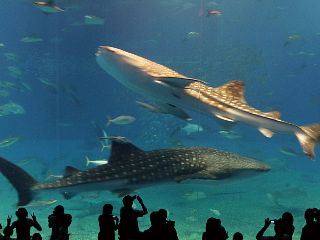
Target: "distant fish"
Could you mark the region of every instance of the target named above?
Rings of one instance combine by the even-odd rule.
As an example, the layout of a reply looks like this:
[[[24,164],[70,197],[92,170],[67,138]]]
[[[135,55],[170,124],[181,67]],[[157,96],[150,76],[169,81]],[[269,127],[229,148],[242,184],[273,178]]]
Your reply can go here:
[[[0,141],[0,148],[4,148],[9,147],[15,143],[21,138],[18,137],[9,137],[11,138],[7,138],[5,139]]]
[[[0,43],[0,47],[4,47],[5,45],[6,44]]]
[[[209,209],[212,214],[217,217],[221,216],[221,212],[217,209],[211,209],[213,208]]]
[[[218,132],[220,133],[218,134],[220,134],[224,137],[228,139],[239,139],[243,137],[237,132],[232,130],[226,131],[227,130],[222,130]]]
[[[84,15],[84,21],[86,25],[103,25],[105,22],[106,21],[102,18],[95,16],[90,15],[86,15],[85,17]]]
[[[43,40],[42,38],[36,37],[27,36],[22,38],[21,37],[20,41],[26,43],[31,43],[42,42]]]
[[[111,123],[114,124],[121,125],[125,125],[133,123],[136,119],[135,117],[122,115],[123,116],[119,116],[114,118],[108,117],[108,120],[107,125],[108,127]]]
[[[52,0],[47,1],[49,2],[37,1],[33,3],[37,6],[35,7],[37,7],[46,14],[53,13],[63,12],[64,10],[58,6],[54,4],[54,1]]]
[[[304,39],[302,35],[297,34],[293,34],[288,36],[286,41],[283,46],[284,47],[286,47],[289,43],[303,40]]]
[[[202,35],[200,33],[191,31],[192,32],[188,32],[186,35],[186,39],[195,39],[200,37]]]
[[[86,160],[86,164],[87,168],[90,164],[97,166],[101,165],[108,164],[108,160],[106,159],[94,160],[90,160],[88,156],[85,156]]]
[[[4,53],[4,55],[6,59],[6,60],[13,61],[17,61],[18,58],[16,54],[15,53],[7,52],[8,53]]]
[[[143,102],[139,101],[136,101],[137,104],[142,107],[152,112],[159,113],[167,113],[164,110],[160,109],[160,107],[155,106],[148,103]]]
[[[299,154],[294,150],[290,148],[284,147],[282,148],[280,148],[280,152],[285,155],[290,156],[296,157],[300,155],[301,154]]]
[[[208,11],[207,16],[221,16],[222,14],[222,12],[218,10],[210,10],[212,11]]]
[[[198,133],[204,130],[202,126],[197,124],[194,124],[188,123],[182,128],[182,132],[183,131],[188,135],[190,135],[194,133]]]

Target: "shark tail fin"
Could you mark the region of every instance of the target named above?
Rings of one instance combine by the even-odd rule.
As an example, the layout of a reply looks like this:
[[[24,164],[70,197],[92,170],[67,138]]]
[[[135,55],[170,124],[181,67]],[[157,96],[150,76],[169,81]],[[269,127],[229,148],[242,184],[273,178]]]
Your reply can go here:
[[[310,158],[312,159],[316,156],[315,155],[314,149],[316,144],[320,142],[320,124],[314,124],[310,125],[300,126],[300,128],[303,132],[304,133],[298,132],[297,131],[296,135],[302,148],[303,148],[304,153]]]
[[[106,127],[107,127],[113,122],[111,120],[113,119],[109,116],[107,116],[107,120]]]
[[[34,178],[21,168],[20,167],[1,157],[0,158],[0,171],[8,180],[14,187],[16,190],[18,194],[19,202],[18,201],[18,206],[22,206],[28,204],[33,198],[33,193],[31,189],[37,182]]]
[[[86,167],[88,167],[91,161],[90,160],[88,156],[85,156],[86,160]]]

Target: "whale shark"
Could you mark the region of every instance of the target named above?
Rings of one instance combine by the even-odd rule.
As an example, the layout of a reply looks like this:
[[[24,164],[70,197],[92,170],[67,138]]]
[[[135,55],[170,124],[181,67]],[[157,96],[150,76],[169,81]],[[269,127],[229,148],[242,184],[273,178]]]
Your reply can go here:
[[[221,86],[217,87],[212,87],[202,80],[188,77],[181,74],[167,67],[144,58],[117,48],[108,46],[100,46],[96,54],[96,59],[101,68],[118,81],[125,86],[130,89],[154,102],[168,113],[176,116],[185,120],[191,120],[191,118],[185,110],[190,110],[197,111],[206,115],[220,119],[224,121],[236,123],[241,122],[252,126],[256,128],[266,137],[271,138],[275,132],[281,132],[296,135],[305,155],[312,159],[315,157],[314,147],[320,140],[320,124],[313,124],[300,126],[280,119],[280,112],[276,111],[270,112],[263,112],[249,105],[245,99],[244,92],[244,81],[240,80],[232,80]]]
[[[0,171],[9,181],[17,191],[19,200],[18,205],[25,205],[32,201],[37,192],[55,190],[62,192],[65,198],[69,198],[80,192],[108,190],[120,196],[140,188],[162,183],[181,182],[194,179],[211,180],[217,180],[239,175],[240,172],[264,172],[270,170],[270,166],[262,162],[232,153],[217,150],[212,148],[198,147],[162,149],[147,151],[142,150],[128,141],[120,140],[111,140],[111,151],[108,163],[106,164],[82,171],[69,166],[66,167],[64,177],[53,181],[43,182],[38,182],[28,173],[18,166],[4,158],[0,157]]]

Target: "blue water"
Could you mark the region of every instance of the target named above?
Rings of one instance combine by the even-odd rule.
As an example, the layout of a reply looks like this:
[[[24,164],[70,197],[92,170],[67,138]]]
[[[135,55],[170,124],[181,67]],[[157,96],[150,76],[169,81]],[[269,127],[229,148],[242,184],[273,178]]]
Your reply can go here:
[[[295,217],[295,239],[299,239],[301,229],[304,223],[303,212],[307,207],[318,207],[320,172],[319,155],[313,162],[304,156],[295,137],[277,134],[271,139],[264,138],[256,129],[239,124],[232,129],[242,137],[238,139],[227,139],[220,134],[221,127],[215,120],[193,112],[193,122],[205,126],[205,131],[188,136],[180,130],[172,137],[173,130],[184,127],[185,122],[174,117],[154,114],[138,107],[134,101],[144,99],[121,85],[101,69],[96,62],[95,55],[98,46],[107,45],[123,49],[168,66],[185,75],[205,80],[212,86],[219,86],[232,79],[241,79],[245,81],[247,103],[263,111],[279,110],[284,120],[301,125],[320,122],[320,71],[319,46],[320,36],[319,13],[320,5],[317,1],[263,0],[201,0],[159,0],[83,1],[56,0],[58,6],[65,8],[65,12],[47,15],[34,7],[31,0],[0,0],[0,43],[4,44],[0,49],[0,80],[14,83],[21,88],[6,89],[10,96],[0,96],[0,105],[13,102],[23,106],[25,114],[12,114],[0,117],[0,140],[15,136],[20,138],[18,142],[6,148],[0,148],[0,154],[21,166],[39,180],[43,180],[51,174],[61,175],[65,166],[71,165],[85,170],[85,154],[94,159],[108,157],[108,151],[101,152],[93,124],[104,127],[108,116],[131,115],[137,119],[133,124],[122,126],[112,125],[106,129],[108,134],[125,136],[142,149],[148,150],[166,147],[176,147],[177,142],[187,146],[208,146],[233,152],[255,158],[270,164],[273,169],[268,173],[250,178],[217,181],[209,183],[192,182],[187,184],[162,185],[137,190],[150,210],[165,208],[169,210],[171,219],[175,220],[180,238],[188,240],[200,239],[207,217],[220,217],[230,236],[237,231],[243,232],[246,239],[252,239],[263,224],[265,217],[277,218],[286,210],[292,211]],[[72,239],[95,239],[98,231],[97,217],[104,202],[111,202],[117,214],[120,207],[120,199],[103,190],[99,193],[84,193],[68,201],[63,199],[59,193],[41,194],[40,199],[55,199],[75,216],[71,227]],[[4,223],[7,215],[14,213],[17,196],[10,184],[1,175],[0,180],[1,191],[0,222]],[[29,212],[36,211],[40,224],[45,225],[54,205],[43,207],[29,207]],[[105,19],[105,25],[83,25],[84,15],[93,15]],[[43,38],[42,42],[26,43],[19,40],[27,36]],[[206,17],[206,10],[221,10],[223,15]],[[147,216],[140,221],[142,230],[148,228],[149,220]],[[290,156],[280,152],[281,148],[290,148],[296,156]],[[13,73],[8,70],[9,65],[18,68],[22,73]],[[199,32],[198,38],[187,38],[189,32]],[[58,90],[43,83],[41,78],[58,87]],[[16,59],[8,59],[6,53],[13,53]],[[278,206],[270,196],[278,197]],[[50,233],[44,226],[44,237]],[[73,26],[75,22],[83,24],[79,26]],[[318,146],[316,153],[320,154]]]

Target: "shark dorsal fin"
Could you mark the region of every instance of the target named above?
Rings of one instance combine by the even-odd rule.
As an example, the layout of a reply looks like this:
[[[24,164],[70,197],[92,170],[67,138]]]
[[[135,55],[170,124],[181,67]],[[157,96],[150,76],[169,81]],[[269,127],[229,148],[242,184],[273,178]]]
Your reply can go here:
[[[74,174],[79,172],[80,170],[71,166],[66,166],[65,170],[64,171],[64,176],[63,176],[64,178],[74,175]]]
[[[246,103],[244,96],[244,82],[241,80],[233,80],[219,87],[213,89],[216,91],[221,95],[226,98],[228,99],[229,98],[234,99],[243,103]]]
[[[129,155],[133,155],[140,154],[140,155],[144,153],[144,151],[140,149],[131,143],[130,142],[114,140],[111,140],[111,152],[109,160],[109,164],[116,163],[123,160],[125,161],[127,159]]]
[[[272,118],[275,119],[279,120],[281,115],[280,112],[276,111],[271,111],[273,112],[265,112],[265,113],[267,116]]]
[[[158,78],[154,81],[157,83],[166,86],[174,88],[182,89],[186,87],[192,83],[195,82],[205,83],[203,80],[191,78],[185,77],[156,77]]]

